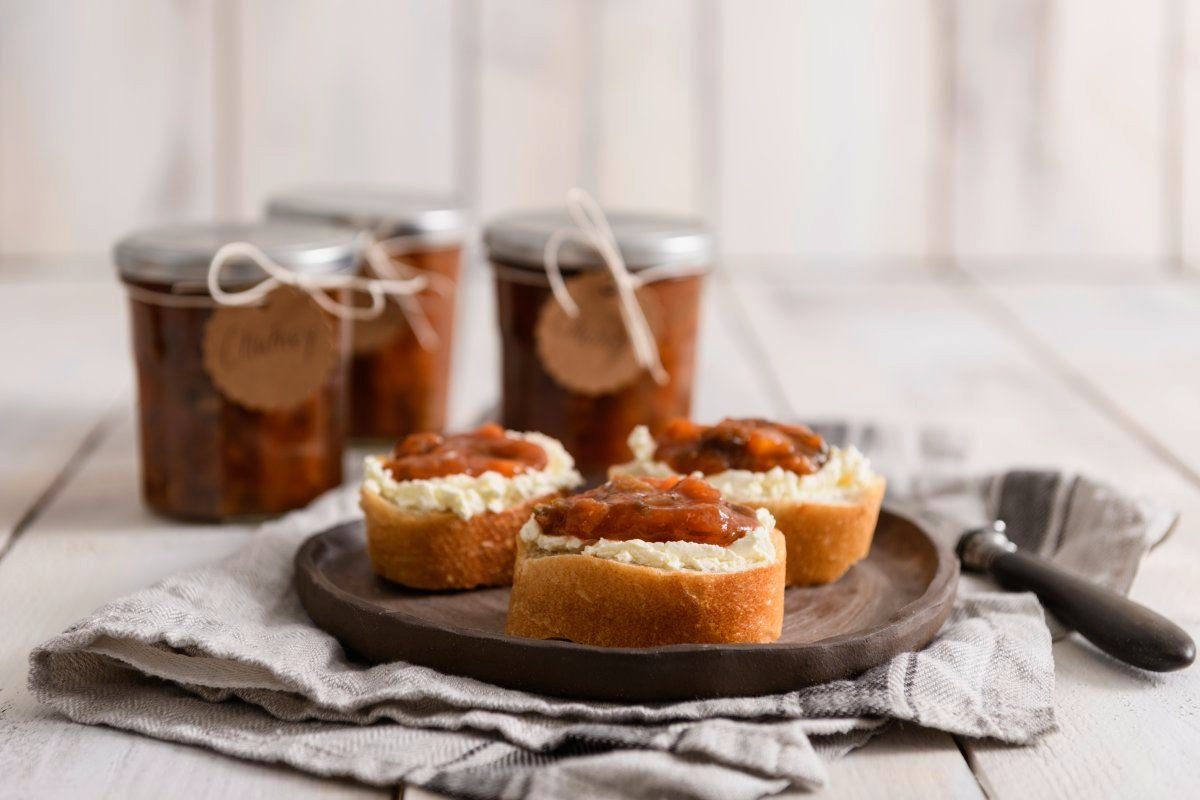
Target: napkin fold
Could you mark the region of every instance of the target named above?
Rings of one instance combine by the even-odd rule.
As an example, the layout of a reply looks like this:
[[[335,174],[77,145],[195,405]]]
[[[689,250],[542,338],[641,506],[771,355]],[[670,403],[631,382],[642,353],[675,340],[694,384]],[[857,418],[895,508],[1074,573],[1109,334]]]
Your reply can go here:
[[[965,583],[947,624],[923,651],[901,654],[855,678],[772,696],[634,705],[577,701],[532,695],[403,663],[369,666],[350,660],[332,637],[311,625],[291,585],[295,550],[308,536],[358,516],[354,489],[331,492],[308,508],[266,525],[240,552],[217,564],[184,573],[100,609],[31,653],[30,687],[38,699],[71,719],[202,746],[241,758],[284,763],[315,774],[347,776],[372,784],[407,783],[470,798],[590,796],[601,797],[758,798],[791,787],[817,787],[827,780],[825,764],[866,741],[891,720],[904,720],[960,735],[1027,743],[1054,726],[1052,640],[1040,606],[1032,595],[975,590]],[[1015,541],[1116,588],[1126,590],[1143,554],[1171,530],[1173,512],[1078,476],[1049,472],[1015,471],[967,480],[951,477],[923,485],[901,484],[903,512],[919,517],[937,535],[955,539],[963,527],[1003,515]],[[837,438],[871,439],[869,427]]]

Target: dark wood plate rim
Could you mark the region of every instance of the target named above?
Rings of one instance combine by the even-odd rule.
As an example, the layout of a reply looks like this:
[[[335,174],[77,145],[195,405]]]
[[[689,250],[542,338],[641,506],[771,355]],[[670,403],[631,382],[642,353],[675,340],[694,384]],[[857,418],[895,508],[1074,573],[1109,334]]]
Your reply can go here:
[[[885,508],[880,512],[903,521],[919,532],[936,554],[938,567],[922,595],[897,609],[888,620],[874,626],[802,644],[783,642],[759,644],[681,644],[642,648],[603,647],[558,640],[530,639],[457,626],[436,624],[404,612],[383,609],[344,590],[331,582],[323,572],[306,568],[308,564],[318,562],[315,551],[327,545],[324,539],[335,532],[362,526],[362,519],[338,525],[309,537],[298,550],[294,562],[298,580],[301,572],[328,594],[366,614],[401,621],[414,628],[458,635],[474,641],[491,641],[538,650],[601,654],[609,658],[622,655],[637,657],[676,653],[792,651],[803,648],[829,648],[861,642],[883,633],[920,628],[927,621],[930,613],[948,613],[950,602],[956,589],[959,566],[955,554],[927,533],[923,527],[909,517]],[[450,596],[459,592],[445,592]]]

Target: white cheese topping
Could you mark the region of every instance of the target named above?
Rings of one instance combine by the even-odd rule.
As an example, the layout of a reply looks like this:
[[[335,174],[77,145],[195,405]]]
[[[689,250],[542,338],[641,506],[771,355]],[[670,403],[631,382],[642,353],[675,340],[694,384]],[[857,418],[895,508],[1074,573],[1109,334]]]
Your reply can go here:
[[[819,502],[829,504],[857,502],[863,489],[877,479],[867,458],[853,446],[843,448],[831,447],[828,459],[816,473],[801,475],[776,467],[764,472],[729,470],[700,477],[719,490],[726,499],[732,502],[749,503],[772,500]],[[638,426],[629,434],[628,445],[635,455],[632,461],[610,468],[610,476],[618,474],[660,476],[673,474],[667,463],[654,460],[657,443],[645,426]]]
[[[384,466],[387,457],[369,455],[365,461],[364,488],[402,508],[426,512],[449,511],[464,519],[486,512],[500,512],[534,499],[579,486],[583,480],[574,466],[574,460],[559,441],[540,433],[507,431],[508,437],[529,441],[542,447],[548,457],[544,469],[526,471],[510,477],[491,471],[475,476],[457,474],[428,479],[396,481]]]
[[[770,534],[776,522],[768,510],[758,509],[756,513],[760,526],[726,547],[718,545],[685,541],[649,542],[640,539],[624,540],[601,539],[588,544],[576,537],[545,535],[533,516],[526,522],[519,535],[534,556],[573,553],[671,571],[689,571],[705,573],[732,573],[765,566],[776,562],[776,550]]]

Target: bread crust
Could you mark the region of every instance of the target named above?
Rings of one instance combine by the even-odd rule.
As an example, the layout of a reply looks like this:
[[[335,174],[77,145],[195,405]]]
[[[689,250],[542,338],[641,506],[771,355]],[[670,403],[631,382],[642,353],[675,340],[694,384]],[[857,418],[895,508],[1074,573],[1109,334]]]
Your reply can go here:
[[[578,554],[528,556],[524,541],[519,543],[506,629],[510,635],[542,639],[560,638],[583,644],[611,647],[648,647],[687,643],[765,643],[777,640],[781,633],[784,607],[785,543],[782,534],[777,529],[771,532],[777,555],[775,563],[741,572],[709,573],[664,570]]]
[[[449,511],[426,512],[402,508],[363,488],[360,493],[360,505],[364,512],[368,554],[376,573],[388,579],[412,588],[440,590],[511,584],[518,531],[529,518],[534,505],[558,497],[558,493],[541,497],[499,512],[486,512],[464,519]]]
[[[749,506],[766,508],[775,518],[777,527],[785,537],[787,553],[786,584],[790,586],[811,586],[831,583],[839,579],[856,563],[868,554],[885,492],[886,482],[882,476],[875,476],[864,488],[857,502],[840,504],[772,500],[744,503]]]

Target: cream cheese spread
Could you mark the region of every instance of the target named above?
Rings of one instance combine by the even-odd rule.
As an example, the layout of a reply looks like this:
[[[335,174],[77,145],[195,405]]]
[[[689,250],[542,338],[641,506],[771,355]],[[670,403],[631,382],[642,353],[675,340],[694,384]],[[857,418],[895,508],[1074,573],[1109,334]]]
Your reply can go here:
[[[577,487],[582,483],[581,474],[575,469],[573,459],[559,441],[540,433],[507,431],[508,436],[537,444],[546,452],[547,464],[543,469],[526,471],[510,477],[490,471],[477,476],[458,474],[434,478],[396,481],[384,465],[387,459],[383,456],[367,456],[364,467],[364,489],[402,508],[426,512],[449,511],[464,519],[487,512],[501,512],[534,499]]]
[[[733,573],[773,564],[777,556],[771,533],[775,526],[774,517],[765,509],[756,509],[759,526],[727,546],[685,541],[649,542],[640,539],[626,540],[600,539],[590,543],[573,536],[545,535],[535,518],[531,517],[521,530],[519,535],[532,555],[581,554],[628,564],[634,564],[669,571],[685,571],[705,573]]]
[[[858,502],[863,490],[877,480],[867,458],[853,446],[842,448],[831,446],[827,460],[817,472],[801,475],[776,467],[764,472],[754,472],[746,470],[728,470],[701,477],[731,502],[749,503],[776,500],[833,504]],[[627,442],[634,455],[633,461],[610,468],[610,475],[621,474],[652,476],[664,476],[674,473],[667,464],[653,459],[658,444],[645,426],[636,426],[630,435]]]

